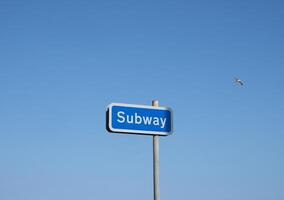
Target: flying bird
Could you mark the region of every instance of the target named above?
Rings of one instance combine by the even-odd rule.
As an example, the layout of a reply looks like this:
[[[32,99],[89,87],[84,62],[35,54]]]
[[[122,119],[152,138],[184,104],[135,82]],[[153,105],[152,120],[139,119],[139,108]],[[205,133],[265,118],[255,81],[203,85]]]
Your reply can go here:
[[[242,80],[238,78],[235,78],[235,83],[240,85],[243,86],[244,84]]]

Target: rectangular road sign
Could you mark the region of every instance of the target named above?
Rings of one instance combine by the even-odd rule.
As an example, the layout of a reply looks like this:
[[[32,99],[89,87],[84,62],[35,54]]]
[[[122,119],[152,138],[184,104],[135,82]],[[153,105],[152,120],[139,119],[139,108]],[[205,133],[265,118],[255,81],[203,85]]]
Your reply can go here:
[[[124,133],[140,134],[157,135],[166,136],[172,133],[173,129],[172,114],[172,109],[165,107],[157,107],[141,105],[113,103],[108,106],[107,111],[107,123],[106,121],[107,130],[111,132]]]

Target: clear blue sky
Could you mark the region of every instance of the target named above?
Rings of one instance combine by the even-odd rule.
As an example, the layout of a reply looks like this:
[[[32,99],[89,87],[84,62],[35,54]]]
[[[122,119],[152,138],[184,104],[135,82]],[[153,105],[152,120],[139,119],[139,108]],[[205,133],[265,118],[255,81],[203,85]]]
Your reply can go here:
[[[0,200],[107,200],[111,199],[132,200],[152,199],[152,138],[148,136],[110,134],[105,131],[105,107],[112,102],[143,104],[151,104],[151,99],[158,99],[161,106],[170,106],[174,111],[174,134],[160,139],[161,173],[161,200],[185,199],[204,200],[284,200],[284,86],[283,81],[284,65],[284,5],[283,1],[188,1],[182,0],[170,1],[27,1],[0,0],[0,196]],[[233,76],[239,76],[245,83],[245,87],[238,87],[233,82]]]

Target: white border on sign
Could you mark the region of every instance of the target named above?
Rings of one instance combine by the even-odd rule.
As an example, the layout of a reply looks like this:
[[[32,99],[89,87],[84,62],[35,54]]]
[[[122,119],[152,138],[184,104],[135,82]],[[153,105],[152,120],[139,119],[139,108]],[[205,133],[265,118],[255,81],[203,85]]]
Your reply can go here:
[[[126,133],[140,134],[147,135],[154,135],[167,136],[172,134],[173,130],[173,112],[171,108],[167,107],[157,107],[146,105],[127,104],[121,103],[112,103],[107,106],[108,116],[108,127],[111,132]],[[165,110],[170,111],[171,115],[171,131],[169,132],[148,131],[141,130],[123,129],[117,129],[112,127],[112,107],[114,106],[130,107],[137,108],[144,108],[154,110]]]

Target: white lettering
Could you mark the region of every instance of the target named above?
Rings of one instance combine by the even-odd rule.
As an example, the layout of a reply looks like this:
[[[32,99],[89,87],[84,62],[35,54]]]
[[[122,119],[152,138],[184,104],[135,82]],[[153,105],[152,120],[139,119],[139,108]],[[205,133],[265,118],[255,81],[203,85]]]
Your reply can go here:
[[[138,125],[141,124],[147,125],[152,126],[150,125],[158,126],[161,128],[165,128],[167,120],[167,118],[155,117],[144,116],[140,116],[138,112],[137,114],[135,111],[134,115],[129,115],[122,111],[118,111],[120,112],[117,112],[117,122],[121,123],[136,124]]]
[[[117,115],[119,119],[116,120],[120,123],[124,123],[125,121],[124,113],[125,114],[123,111],[121,111],[117,113]]]
[[[143,115],[143,120],[145,125],[151,125],[152,117],[144,117]]]
[[[127,122],[128,123],[132,124],[133,122],[133,116],[126,115],[128,116],[126,116]]]
[[[155,126],[159,126],[159,118],[158,117],[154,117],[153,120],[154,118],[153,123]]]
[[[163,118],[160,118],[162,126],[160,127],[163,128],[164,128],[166,123],[166,119],[165,117],[163,121]]]
[[[135,124],[141,124],[142,123],[142,119],[141,116],[139,116],[136,112],[135,114]]]

